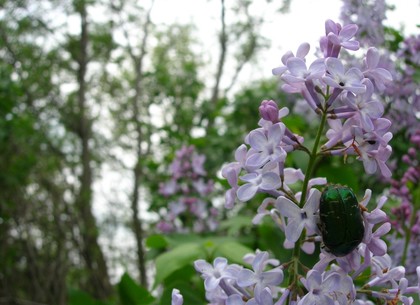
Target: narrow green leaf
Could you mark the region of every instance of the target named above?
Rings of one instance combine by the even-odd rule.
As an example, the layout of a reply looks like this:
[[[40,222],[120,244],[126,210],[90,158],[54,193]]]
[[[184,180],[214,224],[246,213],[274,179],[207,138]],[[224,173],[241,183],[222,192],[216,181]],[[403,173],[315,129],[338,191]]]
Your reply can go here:
[[[192,243],[181,245],[175,248],[170,251],[164,253],[157,257],[155,264],[156,264],[156,274],[154,288],[174,272],[179,269],[189,264],[193,264],[194,260],[205,257],[205,253],[203,247],[200,245],[202,244]]]
[[[218,256],[226,257],[230,262],[233,262],[242,264],[244,263],[243,258],[246,254],[255,252],[250,248],[245,246],[240,243],[232,241],[230,241],[221,244],[217,246],[215,250],[215,254]]]
[[[125,273],[118,284],[118,289],[120,300],[122,305],[147,305],[152,303],[155,299],[145,288],[139,285],[126,273]]]
[[[150,248],[159,249],[165,248],[168,244],[167,240],[166,239],[163,235],[157,234],[156,234],[148,237],[146,241],[146,246]]]

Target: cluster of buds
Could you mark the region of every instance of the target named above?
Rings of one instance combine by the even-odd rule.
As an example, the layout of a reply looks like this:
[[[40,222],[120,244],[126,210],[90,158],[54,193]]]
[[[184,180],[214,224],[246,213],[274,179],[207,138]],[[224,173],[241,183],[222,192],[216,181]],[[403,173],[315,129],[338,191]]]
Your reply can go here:
[[[214,188],[213,181],[205,179],[207,174],[204,168],[205,156],[196,153],[194,146],[184,146],[176,152],[176,156],[170,167],[171,179],[165,183],[161,183],[159,193],[169,200],[167,207],[160,210],[160,220],[157,225],[157,229],[161,232],[166,233],[181,233],[192,232],[199,233],[209,231],[214,231],[218,225],[218,210],[210,204],[208,200],[203,199],[211,194]]]

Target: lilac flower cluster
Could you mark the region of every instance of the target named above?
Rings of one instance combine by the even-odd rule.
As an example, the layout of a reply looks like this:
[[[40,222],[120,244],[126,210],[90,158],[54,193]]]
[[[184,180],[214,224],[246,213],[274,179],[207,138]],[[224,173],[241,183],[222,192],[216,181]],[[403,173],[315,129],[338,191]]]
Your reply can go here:
[[[387,105],[388,110],[386,116],[394,122],[393,130],[398,131],[405,131],[409,134],[413,133],[420,124],[420,90],[419,83],[420,81],[418,76],[420,72],[420,35],[409,37],[405,39],[397,53],[395,54],[398,59],[392,72],[394,80],[385,90]],[[379,65],[392,67],[394,65],[383,56]]]
[[[343,5],[341,9],[341,13],[340,18],[343,23],[348,24],[353,23],[358,25],[359,29],[358,34],[359,32],[358,39],[362,45],[382,45],[384,42],[384,30],[383,23],[386,17],[387,6],[385,0],[343,0]]]
[[[420,129],[417,129],[410,138],[411,142],[413,146],[409,148],[407,154],[403,156],[403,160],[408,166],[401,179],[391,181],[391,186],[390,193],[396,197],[401,202],[400,205],[392,210],[393,217],[391,221],[395,233],[389,237],[390,243],[390,251],[394,260],[406,266],[407,272],[407,277],[411,283],[415,280],[416,269],[420,262],[420,165],[419,161],[420,157]]]
[[[165,183],[161,183],[159,192],[169,200],[167,208],[160,210],[160,220],[156,226],[159,231],[165,233],[176,232],[183,233],[192,231],[198,233],[208,231],[214,231],[218,224],[218,210],[203,198],[210,195],[214,188],[214,183],[210,180],[206,180],[206,172],[204,168],[205,156],[197,154],[194,146],[184,146],[176,152],[176,156],[170,167],[171,179]]]
[[[384,237],[392,229],[387,216],[382,209],[387,199],[382,196],[371,211],[366,207],[372,195],[369,189],[359,203],[364,229],[363,238],[358,246],[347,254],[340,256],[333,255],[322,243],[319,208],[321,192],[318,188],[327,184],[327,179],[313,176],[316,160],[321,156],[341,155],[345,157],[352,155],[363,162],[366,173],[372,174],[379,170],[383,176],[390,177],[391,173],[386,164],[392,150],[388,143],[393,136],[389,131],[392,122],[382,117],[384,110],[382,104],[372,98],[374,91],[383,88],[391,79],[390,72],[378,66],[378,51],[372,48],[367,51],[364,70],[352,66],[348,67],[338,56],[343,49],[357,50],[360,44],[352,38],[357,33],[357,25],[342,26],[328,19],[325,26],[326,34],[319,40],[323,56],[307,65],[305,58],[309,51],[309,43],[302,44],[295,55],[290,51],[282,57],[283,66],[273,69],[273,73],[280,76],[285,83],[282,88],[288,93],[300,93],[310,107],[320,119],[318,130],[312,148],[305,147],[303,137],[292,133],[282,120],[290,111],[286,108],[279,109],[274,101],[263,101],[259,108],[260,117],[259,128],[253,130],[246,136],[245,141],[235,152],[235,161],[223,167],[222,173],[232,188],[226,192],[226,208],[232,208],[237,200],[244,202],[253,199],[258,192],[266,195],[253,220],[253,224],[258,224],[264,216],[270,216],[285,234],[285,248],[293,248],[291,261],[281,263],[275,259],[269,259],[269,252],[259,251],[244,258],[245,262],[251,265],[252,269],[229,263],[225,258],[217,257],[212,265],[203,260],[195,261],[195,268],[203,278],[209,304],[254,305],[372,304],[370,300],[392,304],[413,304],[414,300],[411,294],[420,294],[420,266],[415,268],[417,280],[409,284],[404,266],[393,266]],[[285,166],[287,155],[297,150],[307,153],[309,160],[306,171]],[[305,266],[301,259],[301,250],[312,255],[321,241],[319,260],[314,266]],[[174,291],[174,305],[181,305],[179,292]],[[300,191],[294,192],[297,181],[301,187]],[[351,230],[351,228],[337,228],[337,230]],[[327,123],[329,127],[325,133]]]
[[[378,98],[384,103],[386,110],[384,117],[389,118],[393,123],[392,128],[392,132],[407,132],[408,135],[420,125],[420,100],[419,79],[418,77],[420,69],[420,35],[414,35],[407,38],[401,43],[398,43],[398,50],[382,50],[381,54],[376,55],[376,66],[387,70],[392,74],[393,81],[387,83],[386,87],[379,88],[382,93]],[[398,41],[399,37],[392,37],[393,30],[384,26],[383,22],[386,18],[386,13],[389,8],[386,4],[384,0],[344,0],[341,12],[341,20],[345,23],[354,23],[358,25],[359,30],[356,36],[363,46],[374,45],[385,45],[389,42],[396,47],[394,39]],[[357,57],[353,63],[357,65]]]

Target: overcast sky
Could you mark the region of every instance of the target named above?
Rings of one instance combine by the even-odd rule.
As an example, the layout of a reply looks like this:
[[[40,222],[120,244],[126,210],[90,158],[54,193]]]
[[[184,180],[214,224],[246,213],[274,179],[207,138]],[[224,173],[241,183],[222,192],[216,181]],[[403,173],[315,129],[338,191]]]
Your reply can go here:
[[[271,69],[279,65],[281,56],[288,50],[296,51],[297,47],[303,42],[309,42],[313,51],[317,45],[319,37],[324,34],[324,24],[327,19],[339,21],[340,10],[343,2],[339,0],[292,0],[290,12],[282,15],[269,10],[274,5],[268,6],[264,0],[253,0],[253,10],[264,16],[266,21],[262,34],[271,41],[271,47],[261,53],[258,66],[250,67],[244,70],[240,79],[247,80],[257,77],[265,78],[271,76]],[[155,0],[152,18],[155,23],[170,23],[174,22],[187,23],[191,22],[196,25],[200,38],[208,49],[214,48],[215,52],[214,56],[217,56],[217,37],[214,32],[219,29],[220,1],[212,0]],[[415,25],[420,23],[420,0],[387,0],[388,4],[395,5],[396,9],[388,12],[386,24],[398,28],[404,25],[406,34],[419,33],[420,31]],[[277,4],[281,1],[272,1]],[[227,4],[231,2],[227,0]]]

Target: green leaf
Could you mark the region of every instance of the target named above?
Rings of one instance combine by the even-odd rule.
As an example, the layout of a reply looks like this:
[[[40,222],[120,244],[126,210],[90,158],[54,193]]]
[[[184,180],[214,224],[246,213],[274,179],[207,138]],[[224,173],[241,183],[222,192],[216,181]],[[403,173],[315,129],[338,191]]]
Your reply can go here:
[[[221,222],[219,228],[222,230],[227,230],[228,235],[232,235],[237,234],[240,230],[244,228],[248,228],[252,226],[252,217],[248,216],[238,215],[237,216],[229,218],[228,219]]]
[[[352,188],[355,193],[359,192],[358,178],[355,174],[354,168],[346,164],[339,167],[334,167],[328,164],[325,164],[320,167],[316,174],[319,177],[326,177],[328,182],[330,183],[346,185],[351,188]]]
[[[148,237],[146,241],[146,246],[150,248],[159,249],[165,248],[168,244],[167,240],[166,239],[163,235],[157,234],[156,234]]]
[[[232,241],[222,243],[215,248],[215,256],[220,256],[225,257],[231,262],[239,263],[244,265],[243,256],[249,253],[254,253],[255,251],[250,248],[245,246],[240,243]]]
[[[194,260],[201,258],[205,256],[204,248],[200,244],[196,243],[190,243],[181,245],[168,252],[164,253],[157,257],[156,262],[156,274],[154,288],[174,272],[183,267],[189,264],[192,264]]]
[[[125,273],[118,284],[118,289],[120,300],[122,305],[147,305],[152,303],[155,299],[145,288],[139,285],[126,273]],[[78,303],[81,304],[83,303]]]

